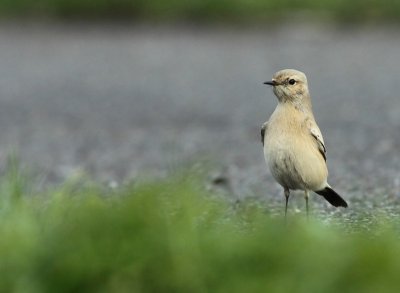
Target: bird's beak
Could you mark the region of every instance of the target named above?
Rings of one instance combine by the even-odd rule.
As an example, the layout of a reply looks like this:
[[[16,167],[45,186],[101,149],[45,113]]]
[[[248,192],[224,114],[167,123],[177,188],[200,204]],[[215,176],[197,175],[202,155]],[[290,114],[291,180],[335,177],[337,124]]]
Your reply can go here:
[[[277,84],[276,80],[273,79],[272,81],[267,81],[262,84],[264,84],[274,86],[278,85],[278,82]]]

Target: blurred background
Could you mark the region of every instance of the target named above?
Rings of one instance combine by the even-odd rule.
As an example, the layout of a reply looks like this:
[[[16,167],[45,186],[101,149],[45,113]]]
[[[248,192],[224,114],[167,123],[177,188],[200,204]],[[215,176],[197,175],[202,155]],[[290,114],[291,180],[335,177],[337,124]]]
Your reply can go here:
[[[0,0],[0,292],[355,292],[398,292],[400,211],[400,1],[390,0],[228,0]],[[274,181],[265,165],[259,129],[276,107],[277,101],[270,88],[262,84],[283,68],[294,68],[305,72],[308,78],[316,118],[324,136],[331,184],[349,203],[348,209],[335,209],[317,195],[312,195],[310,221],[306,218],[304,200],[301,191],[290,199],[287,222],[284,222],[284,201],[282,188]]]
[[[173,0],[79,0],[0,0],[0,159],[4,162],[11,152],[15,152],[22,162],[41,175],[45,183],[61,182],[77,172],[84,172],[99,180],[115,184],[141,176],[162,176],[183,166],[194,164],[208,171],[211,178],[218,177],[229,183],[232,193],[239,198],[249,196],[275,200],[282,204],[281,189],[271,177],[265,166],[260,139],[260,127],[273,111],[277,102],[271,90],[263,85],[277,70],[293,67],[307,74],[317,120],[325,137],[331,184],[353,205],[367,197],[378,204],[383,197],[393,201],[399,197],[400,104],[398,96],[400,55],[400,1],[317,1]]]

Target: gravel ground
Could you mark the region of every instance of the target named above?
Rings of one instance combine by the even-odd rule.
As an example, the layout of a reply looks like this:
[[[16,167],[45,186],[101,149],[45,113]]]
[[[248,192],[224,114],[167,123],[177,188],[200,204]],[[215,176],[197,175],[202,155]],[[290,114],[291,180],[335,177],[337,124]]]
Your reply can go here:
[[[398,93],[400,60],[400,34],[397,28],[341,28],[289,25],[248,30],[228,29],[166,28],[107,26],[24,25],[2,24],[0,30],[0,156],[3,163],[11,150],[16,150],[23,163],[45,175],[45,182],[60,182],[82,169],[98,180],[122,182],[143,174],[160,175],[195,162],[207,165],[211,176],[221,176],[230,182],[235,198],[256,197],[281,213],[283,198],[281,189],[272,179],[265,165],[259,135],[260,126],[272,112],[277,102],[270,89],[261,84],[276,71],[285,68],[297,68],[307,74],[317,120],[325,138],[331,185],[348,200],[350,206],[346,211],[330,208],[316,195],[311,201],[315,213],[330,214],[352,220],[361,210],[372,218],[380,208],[398,216],[400,193],[400,98]],[[291,201],[291,212],[305,209],[301,195]]]

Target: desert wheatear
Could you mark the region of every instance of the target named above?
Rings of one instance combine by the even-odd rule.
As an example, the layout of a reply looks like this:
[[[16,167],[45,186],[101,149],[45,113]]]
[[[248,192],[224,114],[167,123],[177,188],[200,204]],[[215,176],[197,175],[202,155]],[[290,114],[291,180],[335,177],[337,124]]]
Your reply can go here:
[[[308,203],[309,191],[313,191],[322,196],[331,204],[336,207],[347,207],[346,201],[331,188],[327,181],[328,172],[326,162],[326,150],[321,132],[314,118],[309,91],[305,74],[299,71],[291,69],[286,69],[275,73],[272,80],[264,83],[273,87],[273,91],[278,99],[278,105],[268,121],[262,125],[261,138],[263,144],[264,156],[273,176],[283,188],[286,201],[285,212],[286,217],[288,201],[291,190],[301,190],[305,191],[306,208],[308,216]]]

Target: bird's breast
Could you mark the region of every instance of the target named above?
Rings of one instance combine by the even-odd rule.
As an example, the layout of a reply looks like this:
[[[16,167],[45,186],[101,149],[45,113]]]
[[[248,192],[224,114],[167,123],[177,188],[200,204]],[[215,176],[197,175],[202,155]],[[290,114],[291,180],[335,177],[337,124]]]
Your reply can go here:
[[[318,190],[319,187],[325,184],[328,175],[326,165],[318,151],[311,135],[307,133],[299,126],[302,124],[295,121],[289,121],[270,121],[268,127],[268,132],[265,138],[264,149],[264,156],[273,176],[281,185],[290,189],[305,189]]]

